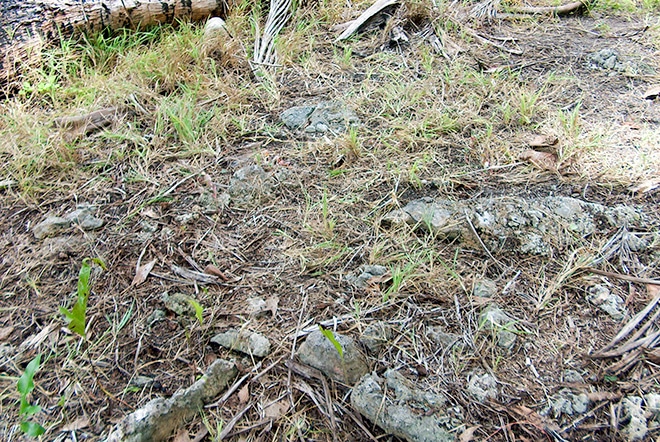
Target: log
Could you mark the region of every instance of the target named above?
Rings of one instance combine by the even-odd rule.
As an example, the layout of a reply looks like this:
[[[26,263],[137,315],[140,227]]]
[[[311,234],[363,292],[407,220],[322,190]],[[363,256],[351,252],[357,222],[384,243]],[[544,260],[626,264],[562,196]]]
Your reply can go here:
[[[21,68],[39,62],[41,50],[47,45],[72,36],[109,30],[146,28],[157,25],[172,24],[179,20],[201,21],[213,16],[226,16],[228,5],[227,0],[40,0],[0,0],[0,84],[8,85],[17,78]]]

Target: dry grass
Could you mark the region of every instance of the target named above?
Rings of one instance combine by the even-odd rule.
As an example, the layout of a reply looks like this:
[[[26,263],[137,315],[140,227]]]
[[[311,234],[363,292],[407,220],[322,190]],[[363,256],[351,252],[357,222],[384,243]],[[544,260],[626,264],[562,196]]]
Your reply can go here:
[[[27,73],[23,89],[0,104],[0,179],[16,182],[0,191],[0,307],[9,335],[1,339],[0,415],[8,416],[0,430],[3,440],[18,440],[15,382],[26,364],[37,352],[46,356],[32,399],[44,408],[37,416],[48,430],[47,440],[61,440],[60,427],[84,417],[89,423],[76,436],[99,440],[116,420],[156,396],[169,394],[192,383],[216,357],[237,359],[243,373],[257,372],[290,354],[299,328],[342,317],[338,331],[357,337],[370,324],[381,320],[393,329],[392,341],[369,361],[377,372],[393,367],[426,388],[444,392],[463,411],[465,426],[482,425],[479,436],[504,440],[504,433],[543,437],[531,424],[515,427],[513,414],[475,402],[463,388],[472,372],[491,371],[501,382],[500,404],[523,404],[535,409],[557,389],[567,367],[598,377],[604,365],[583,355],[606,344],[619,325],[584,300],[585,288],[594,282],[578,272],[613,232],[603,232],[549,258],[497,255],[497,264],[486,253],[406,228],[388,229],[380,225],[381,216],[420,196],[459,199],[507,195],[568,195],[608,204],[629,200],[629,187],[659,175],[657,102],[644,102],[639,95],[647,85],[658,81],[658,18],[638,8],[632,13],[594,10],[588,18],[536,19],[481,25],[483,35],[514,36],[517,44],[538,58],[517,57],[476,42],[455,24],[454,10],[444,3],[410,2],[387,27],[399,24],[408,32],[410,43],[399,47],[377,30],[334,45],[330,26],[353,18],[370,3],[329,1],[302,6],[276,42],[283,67],[266,79],[256,79],[243,60],[249,54],[255,14],[249,1],[237,5],[226,21],[234,40],[226,53],[202,56],[202,28],[191,24],[67,43],[49,53],[42,68]],[[205,430],[212,441],[241,409],[253,404],[233,430],[232,440],[331,440],[330,420],[282,362],[248,385],[251,403],[232,395],[222,407],[205,409],[188,428],[193,434]],[[338,98],[357,111],[362,126],[335,138],[310,139],[283,129],[277,115],[291,105]],[[204,211],[202,196],[224,193],[236,168],[257,163],[269,172],[286,172],[283,182],[257,205]],[[93,276],[88,343],[65,332],[57,306],[70,305],[80,263],[86,256],[102,256],[110,270]],[[472,295],[475,282],[485,277],[495,280],[500,291],[493,299],[515,318],[520,342],[512,353],[497,347],[491,332],[479,328],[479,314],[486,301]],[[610,42],[593,34],[606,25],[608,35],[651,23],[640,39],[618,39],[615,47],[624,58],[636,55],[651,69],[644,74],[616,75],[586,67],[585,57]],[[59,239],[35,240],[30,229],[48,213],[65,214],[82,201],[98,205],[106,226],[96,234],[72,229]],[[269,336],[276,350],[262,363],[210,346],[210,336],[229,327],[245,327]],[[52,127],[53,119],[113,106],[119,109],[114,125],[88,136],[76,137]],[[560,173],[545,172],[518,159],[537,133],[557,135]],[[164,291],[192,294],[203,307],[204,322],[171,314],[151,325],[146,318],[161,307]],[[230,277],[229,283],[207,286],[187,285],[169,271],[172,264],[188,265],[215,265]],[[367,434],[348,416],[348,389],[331,383],[340,440],[367,440]],[[600,377],[593,388],[652,390],[658,367],[639,365],[628,378],[608,386]],[[361,291],[347,284],[346,276],[363,264],[384,264],[392,277]],[[280,298],[275,317],[250,318],[244,305],[254,296]],[[599,429],[570,432],[563,436],[615,440],[620,436],[605,414],[595,414]],[[609,285],[636,310],[644,303],[642,287],[611,280]],[[464,345],[446,350],[427,337],[431,326],[463,336]],[[138,259],[158,261],[154,273],[142,286],[130,286]],[[650,212],[649,230],[657,229],[657,191],[639,196],[635,203]],[[651,276],[658,271],[657,248],[639,256],[636,270]],[[443,55],[419,34],[427,25],[444,38]],[[284,398],[289,409],[275,416],[266,412],[268,405]],[[320,398],[324,395],[319,382],[307,379]],[[35,335],[42,341],[20,347]]]

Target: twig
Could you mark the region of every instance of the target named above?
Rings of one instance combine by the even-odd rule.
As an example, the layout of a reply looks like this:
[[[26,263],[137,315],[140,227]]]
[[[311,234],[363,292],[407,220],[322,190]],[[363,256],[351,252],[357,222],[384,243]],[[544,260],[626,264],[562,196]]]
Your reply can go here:
[[[245,407],[229,421],[218,436],[218,440],[224,440],[227,436],[232,430],[235,425],[242,417],[254,404],[254,402],[251,402]]]
[[[511,7],[507,10],[515,14],[547,15],[565,15],[575,11],[583,7],[588,3],[584,1],[578,1],[563,5],[552,7]]]
[[[506,266],[493,256],[485,244],[480,237],[475,228],[469,217],[467,210],[464,211],[466,220],[472,232],[475,236],[480,244],[487,254],[498,266],[504,272],[508,271],[507,270]]]
[[[586,267],[582,270],[586,271],[604,276],[637,283],[643,284],[660,285],[660,280],[643,278],[628,275],[600,270],[592,267]]]

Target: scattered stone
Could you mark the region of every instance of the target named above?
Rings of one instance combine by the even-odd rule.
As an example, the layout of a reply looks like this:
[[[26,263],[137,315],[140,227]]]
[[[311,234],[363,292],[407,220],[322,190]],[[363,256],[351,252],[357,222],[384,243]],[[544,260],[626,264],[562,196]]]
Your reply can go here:
[[[626,316],[628,312],[625,306],[625,301],[619,296],[613,293],[604,285],[599,284],[593,286],[588,289],[588,294],[586,298],[590,303],[597,306],[612,317],[616,321],[621,321]]]
[[[280,114],[280,118],[287,127],[292,130],[304,130],[305,133],[313,135],[321,135],[329,132],[336,135],[345,132],[350,128],[359,125],[359,119],[356,114],[342,103],[337,101],[324,101],[314,105],[297,106],[284,111]]]
[[[194,297],[181,293],[176,293],[172,295],[169,295],[168,292],[164,292],[162,296],[162,300],[167,310],[171,311],[178,316],[186,316],[195,317],[195,309],[191,301],[195,301]]]
[[[497,295],[498,291],[497,283],[495,281],[486,278],[475,281],[473,291],[473,295],[477,297],[488,298],[492,298]]]
[[[623,428],[623,432],[627,437],[627,441],[636,441],[644,439],[648,432],[647,419],[642,407],[642,398],[638,396],[629,396],[622,399],[623,413],[626,418],[629,419],[629,423]]]
[[[216,196],[213,192],[202,192],[199,198],[199,204],[201,207],[202,213],[206,215],[210,215],[215,214],[221,211],[228,206],[231,198],[228,193],[221,193]]]
[[[507,349],[512,349],[517,338],[516,333],[520,331],[515,326],[516,320],[510,316],[503,310],[493,303],[485,307],[481,313],[479,321],[480,328],[495,332],[498,346]]]
[[[620,72],[629,72],[633,73],[636,67],[631,63],[622,61],[616,51],[609,48],[604,48],[597,52],[590,54],[588,58],[590,68]]]
[[[480,374],[473,372],[468,377],[467,391],[481,403],[485,403],[487,399],[497,399],[498,394],[497,381],[493,375],[486,373]]]
[[[385,275],[389,271],[386,267],[379,265],[364,265],[360,267],[359,272],[354,272],[347,275],[346,280],[355,287],[361,289],[367,288],[369,284],[369,280],[372,278],[381,276]]]
[[[402,376],[394,370],[389,370],[384,374],[385,380],[375,375],[367,375],[354,387],[351,396],[351,403],[355,409],[386,432],[410,442],[443,442],[454,441],[456,436],[450,431],[462,424],[462,411],[459,407],[453,408],[449,407],[444,396],[414,386]]]
[[[481,241],[489,248],[503,252],[522,253],[547,256],[555,249],[561,250],[600,230],[625,225],[635,226],[642,223],[640,214],[628,206],[608,207],[567,197],[550,197],[527,199],[516,197],[503,197],[460,201],[438,200],[427,198],[412,201],[401,209],[391,212],[383,217],[383,224],[396,225],[406,224],[433,232],[441,238],[452,240],[459,237],[466,246],[482,249],[481,242],[476,239],[472,229],[477,232]]]
[[[154,379],[152,377],[140,375],[137,375],[131,379],[130,384],[131,386],[141,388],[148,387],[154,383]]]
[[[175,221],[180,224],[188,224],[198,219],[199,217],[199,213],[193,209],[191,212],[184,213],[176,216],[175,217]]]
[[[233,351],[238,351],[245,354],[260,357],[264,357],[270,354],[271,345],[268,339],[264,336],[255,332],[249,332],[245,330],[240,331],[235,329],[231,329],[225,332],[217,334],[211,338],[211,341]]]
[[[269,307],[267,303],[264,299],[259,297],[249,298],[247,301],[247,312],[250,316],[257,317],[261,317],[267,315],[270,311]]]
[[[392,328],[385,322],[379,321],[368,326],[364,331],[362,335],[359,339],[362,344],[373,354],[378,354],[381,350],[390,340],[392,336]]]
[[[81,247],[83,247],[85,243],[85,238],[79,235],[61,235],[63,236],[49,237],[44,238],[40,248],[41,254],[45,259],[51,259],[56,257],[61,258],[65,258],[77,254]]]
[[[239,206],[245,206],[263,201],[273,190],[275,180],[258,165],[249,165],[241,168],[236,171],[230,181],[228,193],[232,202]]]
[[[369,372],[369,368],[365,358],[359,350],[352,338],[335,333],[334,336],[341,346],[343,350],[343,359],[332,342],[319,331],[312,331],[307,337],[300,347],[298,353],[298,358],[304,363],[318,369],[331,378],[335,380],[349,385],[353,385],[363,376]]]
[[[463,339],[461,335],[446,332],[440,327],[435,326],[427,327],[427,335],[430,339],[441,347],[445,351],[450,349],[455,346],[463,346]]]
[[[158,398],[151,401],[122,420],[108,437],[106,442],[157,442],[167,440],[178,427],[199,413],[200,409],[220,393],[237,374],[237,369],[233,363],[222,360],[216,360],[208,369],[204,376],[187,389],[178,391],[169,399]]]
[[[47,237],[54,236],[59,234],[63,232],[70,227],[71,223],[68,219],[60,217],[54,216],[48,216],[47,218],[33,228],[33,233],[36,238],[41,240]]]
[[[562,389],[554,395],[549,398],[547,407],[540,411],[540,415],[547,416],[551,414],[553,418],[558,418],[563,415],[573,416],[586,413],[590,404],[590,401],[587,395],[583,393],[579,394],[575,394],[568,389]]]
[[[66,215],[65,218],[72,223],[76,224],[85,231],[97,230],[103,226],[104,221],[94,216],[97,210],[94,206],[87,204],[81,204],[76,207],[76,210]]]
[[[578,371],[570,369],[566,369],[563,374],[563,382],[568,383],[583,383],[585,382],[583,377]]]
[[[646,413],[652,420],[656,420],[660,419],[660,394],[654,393],[649,393],[645,395],[644,394],[644,398]]]
[[[148,327],[150,328],[156,323],[165,319],[166,315],[165,311],[160,309],[155,309],[149,316],[146,321]]]

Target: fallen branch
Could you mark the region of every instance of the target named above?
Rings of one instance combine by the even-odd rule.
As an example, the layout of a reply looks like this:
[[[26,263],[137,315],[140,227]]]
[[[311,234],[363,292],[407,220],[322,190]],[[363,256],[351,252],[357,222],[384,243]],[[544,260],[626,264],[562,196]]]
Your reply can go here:
[[[356,32],[368,21],[377,14],[381,12],[382,10],[399,2],[399,0],[378,0],[355,20],[354,19],[336,40],[336,42],[344,40],[348,38]]]
[[[579,1],[554,7],[509,7],[508,11],[514,14],[546,15],[565,15],[576,11],[583,7],[586,7],[588,3],[585,1]]]

